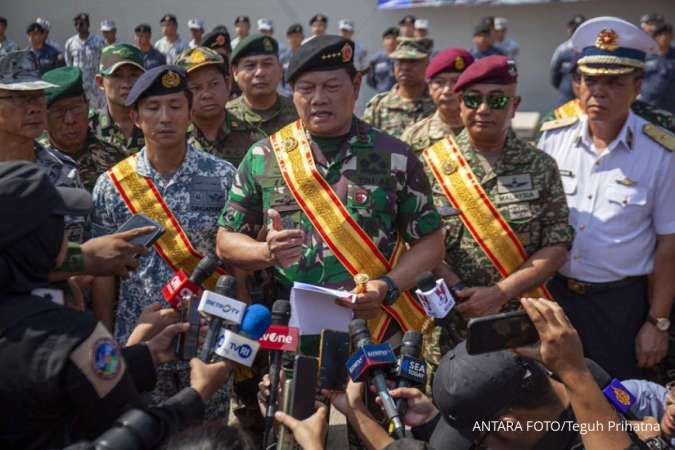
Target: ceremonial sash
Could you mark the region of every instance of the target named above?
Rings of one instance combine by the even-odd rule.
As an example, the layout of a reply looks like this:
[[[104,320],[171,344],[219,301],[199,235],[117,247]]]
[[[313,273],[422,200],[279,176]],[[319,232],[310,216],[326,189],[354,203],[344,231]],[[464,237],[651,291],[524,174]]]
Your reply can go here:
[[[160,255],[174,271],[181,269],[189,274],[193,272],[197,264],[203,257],[192,245],[178,221],[162,197],[151,179],[138,174],[135,169],[137,155],[133,155],[120,162],[113,167],[108,172],[113,183],[128,208],[132,214],[142,213],[162,225],[166,230],[162,236],[155,242],[154,247]],[[203,284],[209,289],[213,289],[219,276],[225,272],[218,268]]]
[[[352,276],[363,272],[373,279],[390,271],[405,248],[399,236],[390,260],[384,256],[366,233],[351,216],[344,205],[328,183],[316,168],[310,145],[300,120],[288,125],[270,137],[274,152],[283,177],[297,202],[315,228],[340,262]],[[381,341],[392,317],[405,332],[410,329],[421,330],[425,317],[423,309],[408,292],[404,292],[392,306],[382,306],[383,310],[377,318],[369,321],[370,334],[377,342]]]
[[[570,101],[555,109],[554,113],[556,119],[561,119],[574,116],[579,116],[584,113],[581,108],[578,98]]]
[[[504,279],[518,269],[528,258],[524,248],[514,232],[487,196],[452,137],[448,136],[423,152],[424,157],[432,172],[452,206],[459,210],[460,219],[483,251]],[[551,295],[543,285],[523,295],[530,297],[552,299]]]

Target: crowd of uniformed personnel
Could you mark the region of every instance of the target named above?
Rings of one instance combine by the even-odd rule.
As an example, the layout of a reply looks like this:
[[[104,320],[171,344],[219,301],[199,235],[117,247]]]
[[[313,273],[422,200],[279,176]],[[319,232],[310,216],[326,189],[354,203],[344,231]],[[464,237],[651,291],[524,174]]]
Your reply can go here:
[[[371,278],[353,303],[337,301],[368,322],[372,337],[398,348],[405,330],[425,330],[424,357],[430,371],[425,393],[432,396],[436,369],[465,337],[467,319],[521,308],[521,297],[545,298],[557,302],[578,332],[585,354],[618,379],[650,378],[662,384],[674,379],[670,319],[675,289],[675,141],[673,115],[672,27],[656,14],[643,18],[642,29],[613,17],[570,20],[570,40],[554,54],[553,81],[565,101],[542,120],[535,143],[517,136],[510,125],[519,106],[517,42],[505,37],[506,19],[486,19],[476,26],[472,51],[454,47],[433,50],[427,23],[409,16],[383,34],[386,51],[364,65],[365,51],[350,39],[354,23],[340,20],[341,36],[326,34],[327,17],[318,13],[309,22],[313,35],[305,40],[300,23],[288,28],[289,48],[279,49],[269,18],[258,21],[259,34],[250,34],[248,16],[235,18],[236,40],[223,25],[206,34],[202,20],[190,20],[191,42],[179,37],[175,15],[162,16],[163,39],[150,45],[150,24],[135,27],[136,45],[117,42],[111,20],[101,24],[106,39],[89,32],[89,16],[83,12],[73,18],[78,34],[69,39],[62,54],[47,42],[49,23],[40,18],[27,27],[31,48],[21,51],[4,37],[7,21],[0,20],[0,175],[4,236],[0,238],[0,307],[16,321],[0,321],[0,388],[18,414],[0,421],[2,448],[56,448],[101,434],[128,406],[177,404],[212,419],[226,419],[230,410],[255,441],[263,435],[257,385],[266,369],[264,360],[249,372],[239,371],[232,386],[225,385],[230,369],[221,363],[179,362],[168,356],[167,343],[183,329],[160,293],[177,268],[190,272],[201,257],[215,254],[238,280],[240,300],[270,305],[277,298],[288,298],[294,281],[352,291],[356,274],[365,273]],[[456,313],[430,326],[420,305],[409,292],[423,271],[431,271],[457,291]],[[139,212],[166,226],[165,234],[148,250],[127,242],[150,229],[116,234],[116,230]],[[353,113],[364,80],[378,89],[360,118]],[[317,356],[317,336],[302,336],[300,353]],[[644,89],[653,64],[659,66],[659,88]],[[19,357],[25,377],[16,383],[17,370],[4,370]],[[61,297],[66,309],[44,300]],[[143,342],[148,351],[132,349]]]

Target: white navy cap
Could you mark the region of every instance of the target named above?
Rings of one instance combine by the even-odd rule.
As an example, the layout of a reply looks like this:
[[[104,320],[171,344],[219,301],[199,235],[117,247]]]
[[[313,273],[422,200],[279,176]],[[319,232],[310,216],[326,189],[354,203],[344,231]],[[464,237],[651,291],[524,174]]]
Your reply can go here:
[[[199,18],[195,17],[191,19],[190,19],[187,24],[189,29],[199,29],[204,30],[205,25],[203,20]]]
[[[352,20],[346,19],[343,19],[339,20],[338,25],[339,30],[343,30],[350,31],[350,32],[354,31],[354,23]]]
[[[100,24],[100,29],[102,32],[106,32],[116,30],[116,26],[114,21],[110,20],[102,20]]]
[[[272,31],[273,29],[273,23],[271,19],[267,18],[260,18],[257,22],[257,27],[259,31]]]
[[[429,26],[429,24],[428,20],[424,19],[416,19],[414,23],[414,27],[415,29],[424,30],[428,30]]]
[[[506,29],[508,24],[508,20],[506,18],[500,17],[496,17],[494,20],[494,29],[497,30],[501,30]]]
[[[588,75],[616,75],[629,73],[635,70],[644,69],[646,54],[656,51],[657,45],[653,38],[636,26],[620,18],[607,16],[591,19],[581,24],[573,34],[571,40],[573,48],[582,55],[577,64],[580,71]]]

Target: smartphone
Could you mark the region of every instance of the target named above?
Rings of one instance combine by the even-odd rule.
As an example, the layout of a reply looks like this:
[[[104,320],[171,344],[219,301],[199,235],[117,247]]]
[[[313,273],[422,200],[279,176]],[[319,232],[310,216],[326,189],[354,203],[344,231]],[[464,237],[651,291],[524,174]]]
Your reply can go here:
[[[127,231],[147,226],[152,226],[156,228],[155,231],[145,235],[139,236],[129,241],[131,243],[137,245],[142,245],[149,248],[160,238],[165,231],[165,228],[155,221],[143,214],[135,214],[116,231],[119,232]]]
[[[199,300],[197,297],[184,298],[181,305],[180,316],[181,322],[187,322],[190,324],[189,328],[186,332],[181,333],[177,336],[175,353],[178,359],[185,361],[189,361],[193,358],[198,356],[199,348],[199,337],[201,322],[201,315],[198,310]]]
[[[532,344],[537,342],[539,338],[536,328],[525,311],[514,311],[470,319],[467,325],[468,332],[467,337],[467,353],[472,354],[479,354],[503,350]]]
[[[279,450],[296,450],[296,444],[294,440],[292,432],[286,426],[279,426],[276,449]],[[294,384],[294,380],[290,379],[286,379],[284,384],[283,395],[282,411],[290,414],[291,403],[291,399],[293,392]]]
[[[317,382],[318,366],[318,359],[316,358],[303,355],[296,355],[294,362],[293,379],[295,383],[302,383],[300,384],[294,384],[291,400],[290,414],[298,420],[303,420],[311,416],[315,411],[315,398]]]
[[[348,372],[345,364],[350,355],[350,333],[331,330],[321,330],[321,337],[319,355],[319,388],[322,389],[341,391],[345,390],[348,379]]]

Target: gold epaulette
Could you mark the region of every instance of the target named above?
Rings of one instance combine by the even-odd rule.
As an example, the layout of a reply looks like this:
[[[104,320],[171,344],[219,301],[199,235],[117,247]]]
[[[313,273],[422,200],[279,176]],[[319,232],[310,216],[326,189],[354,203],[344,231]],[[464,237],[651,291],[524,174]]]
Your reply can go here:
[[[565,118],[549,121],[542,124],[540,131],[545,131],[567,127],[572,125],[579,121],[579,116],[570,116]]]
[[[648,123],[643,126],[642,130],[645,135],[654,141],[667,150],[671,152],[675,151],[675,136],[667,130],[651,123]]]

